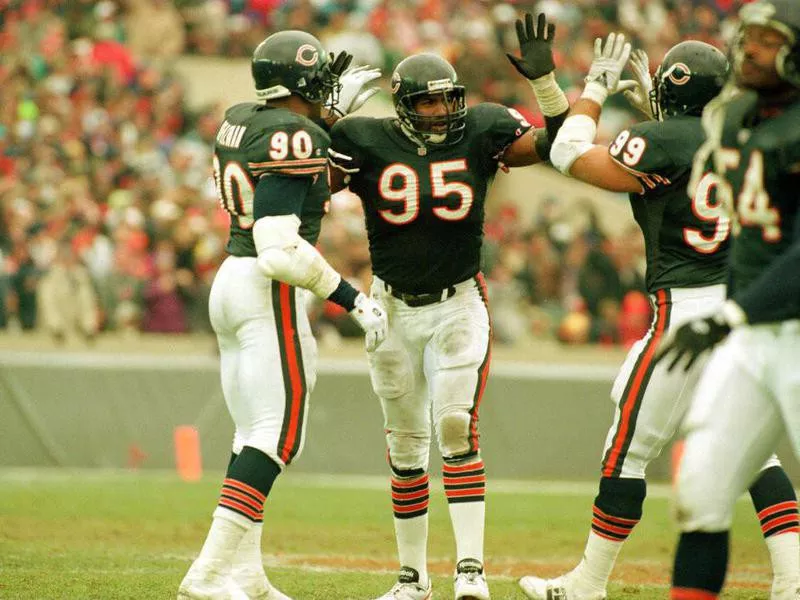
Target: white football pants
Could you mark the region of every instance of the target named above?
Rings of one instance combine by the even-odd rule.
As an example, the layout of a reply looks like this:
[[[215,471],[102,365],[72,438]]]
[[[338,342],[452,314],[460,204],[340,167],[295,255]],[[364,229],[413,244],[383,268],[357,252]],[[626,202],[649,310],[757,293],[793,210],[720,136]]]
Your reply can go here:
[[[387,338],[377,350],[368,354],[372,386],[381,403],[384,415],[388,449],[392,466],[397,470],[427,469],[431,436],[431,417],[442,457],[457,457],[478,452],[478,410],[488,376],[490,361],[490,327],[485,282],[481,274],[456,285],[456,293],[446,300],[425,306],[411,307],[388,293],[382,280],[374,278],[371,294],[386,310],[390,326]]]
[[[795,320],[777,324],[741,327],[732,332],[711,355],[697,388],[695,397],[686,419],[687,436],[678,478],[677,512],[680,528],[684,531],[720,532],[730,528],[734,502],[753,482],[765,460],[774,452],[782,434],[787,433],[796,456],[800,459],[800,321]]]
[[[287,465],[301,453],[304,444],[309,397],[316,380],[317,350],[304,306],[304,290],[266,277],[257,266],[255,258],[229,256],[220,266],[211,288],[209,304],[210,319],[219,345],[222,389],[228,409],[235,424],[233,451],[238,454],[245,445],[259,449],[280,465]]]
[[[716,310],[725,299],[725,285],[716,285],[698,288],[675,288],[658,290],[651,298],[655,310],[651,328],[644,337],[633,345],[613,385],[611,396],[617,407],[614,420],[606,438],[602,464],[603,477],[644,478],[646,469],[675,435],[691,403],[698,380],[706,362],[706,357],[701,357],[688,373],[679,368],[667,372],[668,360],[656,365],[653,359],[659,343],[669,331],[694,318],[710,314]],[[775,456],[764,467],[780,464]]]

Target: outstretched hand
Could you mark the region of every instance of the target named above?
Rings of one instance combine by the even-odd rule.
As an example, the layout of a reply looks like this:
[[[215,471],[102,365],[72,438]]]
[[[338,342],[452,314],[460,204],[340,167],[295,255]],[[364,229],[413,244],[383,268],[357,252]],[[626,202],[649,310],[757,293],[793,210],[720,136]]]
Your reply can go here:
[[[377,86],[363,87],[381,76],[380,69],[364,65],[347,69],[339,78],[340,89],[336,101],[330,109],[339,116],[344,116],[356,111],[370,98],[380,91]]]
[[[345,51],[341,51],[336,55],[329,53],[329,69],[331,73],[337,77],[341,77],[344,72],[348,69],[353,59],[353,55]]]
[[[620,81],[617,91],[622,91],[625,97],[633,107],[643,114],[647,119],[654,120],[657,118],[653,112],[653,108],[650,101],[650,94],[653,88],[653,84],[649,69],[649,58],[647,54],[644,50],[638,49],[631,53],[628,66],[634,77],[632,80],[624,80]]]
[[[625,35],[617,33],[609,33],[604,45],[602,38],[596,38],[594,48],[594,58],[586,79],[586,83],[596,83],[605,88],[609,95],[619,91],[620,80],[622,71],[627,63],[631,53],[631,44],[625,41]]]
[[[524,22],[520,19],[516,19],[516,29],[520,50],[521,57],[517,57],[510,54],[506,54],[509,60],[519,73],[531,81],[550,74],[555,68],[552,52],[552,47],[555,31],[555,24],[547,23],[546,16],[542,13],[538,14],[536,27],[531,13],[526,13]]]

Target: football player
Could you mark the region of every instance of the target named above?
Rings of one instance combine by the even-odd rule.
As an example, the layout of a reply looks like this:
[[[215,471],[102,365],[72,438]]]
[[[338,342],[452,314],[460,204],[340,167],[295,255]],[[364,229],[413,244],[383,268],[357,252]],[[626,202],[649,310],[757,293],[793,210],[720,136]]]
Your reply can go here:
[[[348,186],[363,202],[374,276],[370,295],[386,309],[391,329],[383,345],[368,352],[371,381],[384,413],[397,547],[401,566],[397,583],[382,598],[388,600],[427,600],[432,594],[426,555],[428,531],[429,453],[433,428],[443,460],[443,481],[456,542],[455,599],[489,600],[490,595],[483,566],[485,473],[478,442],[478,411],[489,371],[491,333],[485,282],[479,268],[485,198],[489,182],[500,166],[515,167],[547,160],[549,148],[548,133],[535,130],[518,111],[486,102],[467,109],[464,91],[451,64],[437,55],[422,53],[408,57],[397,65],[391,80],[396,117],[382,119],[353,117],[341,120],[331,129],[332,190]],[[509,56],[516,69],[530,81],[553,136],[570,108],[555,80],[551,46],[554,29],[541,14],[536,24],[530,14],[516,24],[522,57]]]
[[[735,499],[755,478],[760,465],[775,449],[779,439],[787,433],[796,455],[800,455],[800,219],[798,215],[798,190],[800,186],[800,4],[795,0],[762,0],[744,6],[740,12],[740,33],[733,47],[734,78],[740,93],[725,94],[708,106],[704,115],[708,142],[696,158],[696,173],[711,168],[721,201],[735,210],[738,233],[732,243],[728,300],[710,316],[695,319],[679,328],[663,348],[664,363],[682,369],[690,365],[707,350],[718,344],[708,361],[687,419],[687,437],[677,483],[677,515],[681,532],[674,564],[672,598],[684,600],[716,599],[723,586],[728,556],[729,533]],[[775,529],[797,530],[797,507],[788,503],[763,514]],[[780,588],[773,584],[771,600],[800,599],[800,587],[795,577]],[[783,551],[797,561],[797,546],[787,544]]]
[[[715,174],[707,172],[691,198],[686,195],[694,155],[704,140],[700,115],[705,105],[719,93],[730,71],[727,59],[718,49],[699,41],[680,42],[666,54],[651,83],[647,55],[639,50],[632,55],[631,66],[637,81],[617,84],[628,53],[622,37],[611,33],[604,47],[599,40],[582,99],[576,103],[554,142],[551,154],[554,165],[565,173],[608,190],[629,192],[633,214],[644,235],[646,254],[646,282],[654,307],[654,320],[648,333],[632,347],[611,390],[616,407],[615,417],[605,442],[599,491],[594,501],[590,531],[581,562],[568,574],[549,580],[527,575],[519,582],[528,597],[537,599],[590,600],[605,599],[608,580],[621,547],[639,521],[646,493],[645,470],[673,437],[688,407],[702,367],[698,363],[688,372],[668,372],[667,364],[654,364],[655,349],[668,331],[724,302],[731,223],[719,199]],[[760,476],[750,489],[772,559],[776,589],[796,582],[800,575],[797,509],[795,491],[774,454],[765,462]],[[654,118],[623,130],[609,147],[593,144],[597,121],[607,94],[632,86],[629,96],[641,112]],[[791,518],[775,520],[776,513]]]
[[[299,31],[284,31],[269,36],[253,51],[252,72],[259,102],[238,104],[228,109],[215,139],[213,165],[219,200],[231,217],[228,254],[214,278],[209,301],[210,318],[219,344],[223,394],[235,426],[233,454],[205,544],[180,585],[178,599],[226,599],[241,591],[251,598],[284,600],[288,597],[272,587],[263,570],[260,547],[264,505],[277,475],[299,455],[304,444],[309,395],[316,380],[316,347],[303,303],[305,289],[345,307],[365,331],[368,349],[378,348],[386,334],[386,318],[382,307],[342,279],[314,247],[330,193],[327,174],[328,134],[313,121],[320,119],[323,104],[332,118],[356,109],[372,92],[361,88],[371,77],[364,68],[346,71],[351,57],[342,52],[333,60],[312,35]]]

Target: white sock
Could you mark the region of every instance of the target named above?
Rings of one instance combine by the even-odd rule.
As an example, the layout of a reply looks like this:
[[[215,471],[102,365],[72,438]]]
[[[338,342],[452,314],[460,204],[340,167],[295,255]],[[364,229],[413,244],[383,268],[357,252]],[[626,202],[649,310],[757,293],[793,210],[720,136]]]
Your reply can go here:
[[[593,590],[604,591],[606,587],[618,555],[624,542],[612,541],[597,535],[594,531],[590,531],[582,560],[577,569],[580,581],[586,584]]]
[[[218,508],[215,512],[209,532],[199,555],[190,569],[195,575],[207,579],[214,579],[227,577],[232,567],[237,549],[252,523],[245,519],[237,518],[232,513],[230,517],[224,514],[226,510]]]
[[[463,503],[449,503],[448,506],[456,543],[456,563],[465,558],[473,558],[483,563],[484,557],[485,501],[480,501]]]
[[[263,529],[263,523],[254,523],[252,527],[248,530],[242,538],[236,553],[235,565],[235,569],[241,571],[246,571],[254,574],[259,572],[263,572],[263,565],[261,549],[261,541]]]
[[[800,583],[800,536],[794,532],[788,532],[764,538],[769,551],[773,574],[773,592],[784,592],[786,596],[772,594],[771,600],[783,600],[783,598],[795,598],[796,588]]]
[[[421,584],[426,586],[428,581],[427,560],[428,516],[427,512],[423,515],[407,519],[394,518],[395,531],[400,565],[415,569],[419,574]]]

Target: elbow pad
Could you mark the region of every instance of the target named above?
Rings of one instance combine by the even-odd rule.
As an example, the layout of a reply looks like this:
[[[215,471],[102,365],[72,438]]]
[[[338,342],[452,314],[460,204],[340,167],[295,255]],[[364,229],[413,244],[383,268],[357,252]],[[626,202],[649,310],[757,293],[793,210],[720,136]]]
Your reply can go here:
[[[296,215],[283,215],[271,217],[264,217],[257,220],[253,228],[253,236],[258,255],[257,262],[260,269],[267,277],[309,290],[317,296],[324,299],[335,291],[341,279],[339,273],[331,267],[321,254],[310,244],[299,236],[298,231],[300,222]]]
[[[561,127],[551,148],[550,153],[551,162],[558,170],[567,175],[571,167],[578,158],[587,152],[594,146],[593,141],[596,135],[597,125],[593,119],[585,115],[575,115],[567,118]]]

